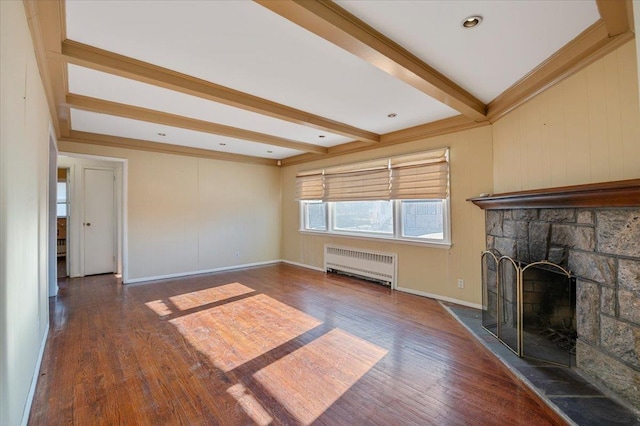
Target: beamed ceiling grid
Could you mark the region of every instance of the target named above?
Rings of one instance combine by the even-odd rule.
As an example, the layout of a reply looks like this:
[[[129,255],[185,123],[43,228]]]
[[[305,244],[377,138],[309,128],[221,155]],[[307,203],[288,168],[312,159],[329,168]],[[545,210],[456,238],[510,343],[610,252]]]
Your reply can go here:
[[[24,0],[37,58],[58,139],[64,141],[270,165],[291,165],[487,125],[633,38],[631,1],[487,2],[291,1],[264,0],[229,2],[93,2]],[[461,21],[472,14],[484,17],[479,27],[471,29],[462,28]],[[536,12],[546,19],[543,23],[520,24],[525,15],[535,21]]]

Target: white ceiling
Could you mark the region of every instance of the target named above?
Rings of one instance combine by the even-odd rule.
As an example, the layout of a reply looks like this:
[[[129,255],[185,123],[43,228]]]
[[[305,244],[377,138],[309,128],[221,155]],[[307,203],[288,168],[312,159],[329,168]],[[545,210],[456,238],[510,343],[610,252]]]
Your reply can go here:
[[[302,153],[303,152],[285,148],[271,146],[260,143],[251,143],[237,139],[190,130],[160,125],[132,119],[74,109],[71,109],[71,118],[74,130],[150,141],[197,148],[276,159],[284,158]]]
[[[600,18],[595,1],[573,0],[552,0],[454,1],[369,1],[337,0],[339,5],[374,27],[447,76],[484,102],[488,103]],[[464,29],[460,22],[470,15],[482,15],[483,23],[472,30]]]
[[[383,134],[459,115],[457,111],[256,3],[249,1],[66,1],[66,38],[199,78],[378,134]],[[594,1],[360,1],[337,1],[337,3],[407,49],[483,101],[488,103],[600,18]],[[327,147],[350,142],[349,138],[162,88],[73,65],[68,65],[68,86],[71,93],[132,105]],[[72,110],[71,129],[76,130],[283,160],[303,152],[294,150],[101,114]],[[461,21],[471,14],[481,14],[485,19],[480,26],[471,30],[461,29]]]
[[[308,127],[269,117],[259,114],[209,101],[195,96],[188,95],[156,86],[70,64],[68,68],[69,80],[69,92],[77,94],[147,108],[193,118],[278,136],[303,142],[312,143],[328,147],[350,141],[349,138],[324,132]],[[321,132],[326,138],[317,138]]]

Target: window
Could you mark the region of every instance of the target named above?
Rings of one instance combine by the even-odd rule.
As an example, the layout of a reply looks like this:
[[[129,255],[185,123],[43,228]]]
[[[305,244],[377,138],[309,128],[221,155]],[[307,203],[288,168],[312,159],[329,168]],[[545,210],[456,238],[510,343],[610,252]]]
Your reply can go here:
[[[301,206],[301,231],[315,232],[363,237],[399,240],[446,245],[450,243],[448,197],[448,149],[434,151],[300,173],[297,177],[298,198]]]
[[[304,221],[304,229],[308,230],[325,231],[327,228],[327,204],[320,201],[307,201],[303,203],[304,215],[303,213]]]
[[[58,181],[57,184],[57,201],[56,199],[57,217],[59,218],[63,217],[67,217],[68,213],[68,204],[67,189],[67,185],[66,181]]]
[[[396,200],[390,201],[378,200],[372,201],[338,202],[301,201],[302,225],[301,230],[304,231],[377,238],[403,240],[417,242],[441,244],[449,244],[448,229],[448,217],[446,205],[447,200]]]
[[[421,239],[429,239],[440,240],[444,239],[444,227],[443,204],[442,200],[418,200],[414,201],[401,201],[401,220],[402,226],[401,233],[402,237]]]
[[[333,230],[364,233],[373,233],[388,234],[392,235],[394,231],[393,220],[393,210],[391,201],[355,201],[351,202],[338,202],[334,203],[333,213],[334,223]]]

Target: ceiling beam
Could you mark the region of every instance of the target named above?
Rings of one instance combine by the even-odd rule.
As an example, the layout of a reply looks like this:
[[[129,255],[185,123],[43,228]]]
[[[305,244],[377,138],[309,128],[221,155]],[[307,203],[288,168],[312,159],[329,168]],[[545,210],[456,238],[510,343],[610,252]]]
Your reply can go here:
[[[49,58],[49,52],[60,52],[62,40],[66,39],[65,10],[65,3],[61,1],[49,1],[23,0],[24,5],[38,65],[54,128],[57,136],[68,135],[71,128],[69,109],[64,104],[64,97],[67,91],[67,69],[63,60]]]
[[[598,20],[569,43],[564,46],[533,70],[489,103],[487,107],[488,118],[493,123],[527,101],[586,67],[634,38],[634,33],[629,31],[610,37],[606,23],[602,20]]]
[[[392,145],[400,143],[404,143],[441,135],[489,125],[489,122],[475,122],[471,119],[462,115],[452,117],[448,118],[388,133],[381,136],[381,143],[387,145]]]
[[[596,0],[599,13],[606,26],[609,37],[613,37],[627,32],[633,29],[633,16],[631,0]]]
[[[153,123],[222,136],[270,145],[293,149],[305,152],[324,154],[328,152],[327,148],[313,144],[300,142],[252,131],[219,124],[145,108],[69,93],[66,97],[66,105],[72,108],[93,112],[106,114]]]
[[[356,153],[418,140],[490,125],[489,121],[477,122],[469,118],[462,115],[444,119],[410,128],[388,133],[381,136],[381,142],[375,146],[367,145],[357,141],[336,146],[329,148],[328,154],[322,156],[315,154],[303,154],[283,159],[281,162],[282,166],[289,166],[349,154]]]
[[[485,104],[445,76],[393,41],[341,7],[329,0],[308,1],[300,0],[254,0],[259,4],[358,57],[458,111],[462,114],[477,121],[486,120],[486,108]]]
[[[85,145],[95,145],[119,148],[131,149],[144,151],[211,159],[258,164],[272,166],[278,166],[278,160],[274,160],[260,157],[229,153],[170,144],[160,143],[136,139],[119,137],[107,135],[75,131],[72,130],[69,136],[61,137],[59,141],[59,151],[76,151],[71,147],[63,143],[75,143]]]
[[[61,58],[67,62],[165,88],[272,117],[370,143],[379,143],[379,135],[303,111],[190,76],[128,57],[73,41],[66,40],[61,43],[61,53],[49,52],[53,58]]]

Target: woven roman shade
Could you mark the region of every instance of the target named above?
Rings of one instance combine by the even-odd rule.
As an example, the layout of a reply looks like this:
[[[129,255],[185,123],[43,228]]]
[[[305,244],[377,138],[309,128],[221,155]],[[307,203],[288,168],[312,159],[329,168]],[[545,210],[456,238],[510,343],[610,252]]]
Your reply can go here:
[[[390,199],[445,199],[448,195],[449,181],[449,166],[447,158],[447,148],[437,150],[392,158],[390,159],[392,175]]]
[[[301,200],[322,200],[324,195],[324,187],[323,170],[315,170],[311,171],[298,173],[296,177],[296,199]]]
[[[324,200],[329,201],[351,201],[374,200],[389,200],[389,194],[390,175],[389,171],[388,159],[382,159],[367,162],[329,168],[325,169],[324,173],[325,179],[325,193]]]
[[[296,177],[297,199],[302,200],[348,201],[409,199],[445,199],[448,195],[449,181],[448,148],[397,157],[389,159],[382,159],[298,173]]]

